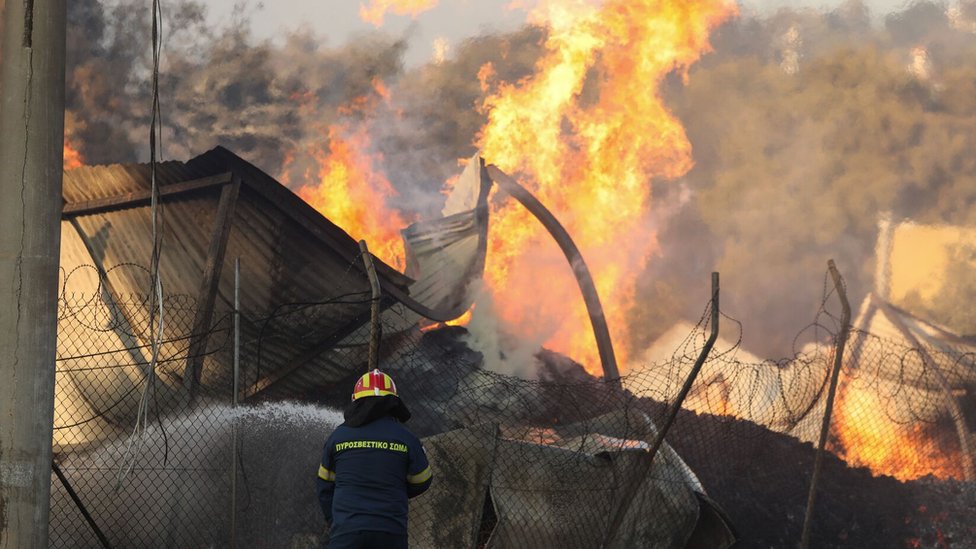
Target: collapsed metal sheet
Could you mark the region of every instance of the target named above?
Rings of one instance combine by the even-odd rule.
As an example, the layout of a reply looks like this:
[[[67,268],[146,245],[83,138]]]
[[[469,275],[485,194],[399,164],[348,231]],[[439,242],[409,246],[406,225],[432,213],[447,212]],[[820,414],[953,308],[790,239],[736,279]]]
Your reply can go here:
[[[185,391],[185,373],[197,371],[201,390],[224,394],[231,385],[230,321],[234,292],[234,258],[241,258],[240,307],[247,318],[282,318],[242,324],[243,359],[241,365],[245,394],[286,398],[340,380],[362,364],[348,357],[352,343],[366,340],[360,335],[369,318],[368,283],[356,241],[277,181],[229,151],[220,147],[186,162],[168,162],[157,165],[156,174],[160,196],[158,233],[163,241],[158,264],[164,295],[162,316],[165,324],[154,373],[154,405],[165,414]],[[146,296],[151,293],[150,265],[154,246],[149,165],[86,166],[64,173],[61,250],[63,311],[59,322],[57,416],[55,443],[58,447],[90,443],[130,424],[147,382],[151,339],[151,318],[160,316]],[[383,263],[375,262],[387,304],[396,309],[411,280]],[[305,308],[289,315],[288,305],[298,303]],[[239,184],[239,194],[225,192]]]
[[[735,541],[724,515],[706,496],[695,474],[667,444],[663,445],[650,470],[647,466],[649,442],[656,432],[650,419],[640,411],[615,412],[581,423],[545,430],[510,427],[461,429],[423,439],[436,479],[430,493],[410,504],[411,544],[416,547],[476,547],[485,498],[488,494],[497,520],[485,546],[490,548],[583,546],[602,547],[685,547],[692,538],[704,547],[725,548]],[[517,440],[518,435],[534,440]]]
[[[411,547],[448,548],[452,547],[467,548],[476,546],[487,492],[492,470],[494,438],[492,427],[485,426],[457,430],[424,438],[424,447],[436,477],[429,490],[421,497],[411,501],[408,518]]]
[[[614,455],[606,454],[599,457],[584,452],[527,442],[506,440],[499,443],[493,474],[491,493],[498,522],[490,538],[489,547],[553,547],[568,546],[599,547],[606,537],[612,512],[615,507],[615,493],[622,485],[636,481],[631,472],[634,468],[634,455],[629,452]]]
[[[728,414],[780,431],[791,429],[796,421],[809,407],[809,396],[817,393],[826,379],[829,363],[823,356],[812,354],[783,365],[764,360],[742,349],[736,349],[736,354],[728,359],[741,367],[730,368],[726,360],[709,360],[705,361],[682,407],[699,413]],[[642,358],[642,362],[648,365],[625,377],[623,383],[626,388],[642,396],[665,402],[671,402],[681,389],[691,370],[704,339],[704,334],[689,322],[679,322],[653,343]],[[715,345],[715,349],[734,349],[735,343],[720,336]]]
[[[411,297],[434,311],[442,318],[455,318],[461,316],[472,305],[467,290],[469,282],[480,277],[483,271],[487,244],[488,216],[487,198],[491,183],[484,170],[484,161],[476,154],[469,162],[447,199],[442,218],[415,223],[402,231],[406,252],[406,274],[415,280],[409,287]]]
[[[630,409],[616,411],[586,421],[554,429],[561,440],[557,445],[570,449],[575,448],[595,456],[603,456],[617,461],[618,470],[630,475],[626,480],[618,474],[614,475],[618,488],[633,483],[640,484],[631,499],[615,501],[614,513],[621,513],[621,520],[608,547],[693,547],[724,548],[734,543],[735,537],[723,511],[706,496],[704,487],[691,469],[670,445],[664,443],[660,447],[650,470],[647,469],[647,452],[659,432],[647,413]]]
[[[941,384],[933,373],[933,365],[939,369],[949,385],[955,388],[976,384],[976,339],[955,334],[896,307],[875,294],[869,294],[862,305],[861,312],[853,325],[859,332],[852,335],[852,344],[857,348],[860,339],[865,341],[870,335],[910,349],[925,347],[924,352],[905,353],[901,360],[876,368],[878,377],[885,377],[893,381],[906,382],[920,389],[941,390]],[[859,363],[868,361],[859,356],[855,356]]]

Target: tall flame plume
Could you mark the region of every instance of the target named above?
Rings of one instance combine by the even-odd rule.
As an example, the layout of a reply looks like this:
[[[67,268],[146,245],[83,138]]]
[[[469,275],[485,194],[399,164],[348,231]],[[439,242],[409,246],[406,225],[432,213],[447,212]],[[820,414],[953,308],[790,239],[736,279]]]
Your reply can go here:
[[[371,110],[378,101],[389,101],[389,91],[381,81],[374,79],[370,94],[354,98],[338,112],[344,121],[332,124],[322,130],[325,147],[315,147],[305,151],[290,151],[286,156],[283,173],[278,179],[287,184],[291,183],[287,172],[297,152],[311,156],[317,168],[304,174],[297,192],[304,200],[337,225],[350,232],[352,237],[366,240],[372,253],[389,265],[402,269],[405,263],[403,246],[399,231],[409,223],[387,202],[396,196],[396,191],[381,169],[383,157],[373,149],[365,124],[356,124],[355,119],[363,113]],[[315,97],[310,94],[299,94],[294,97],[303,116],[313,118],[319,115],[314,111]]]
[[[392,186],[382,173],[373,167],[382,160],[368,153],[370,144],[364,129],[339,125],[330,127],[328,131],[328,150],[316,150],[311,153],[320,166],[315,178],[317,183],[300,188],[298,194],[314,208],[339,226],[355,232],[352,237],[366,240],[372,253],[388,264],[402,269],[404,262],[404,252],[399,230],[407,224],[395,210],[385,207],[386,201],[396,194]]]
[[[655,0],[609,0],[596,5],[580,0],[550,0],[539,3],[529,18],[548,29],[545,52],[532,76],[516,84],[498,84],[482,106],[489,119],[478,140],[485,159],[517,177],[554,211],[576,240],[593,273],[615,341],[621,342],[623,319],[634,298],[636,278],[656,249],[656,235],[648,215],[653,180],[672,180],[688,172],[693,165],[690,144],[679,121],[668,111],[660,96],[661,81],[674,70],[686,77],[690,66],[709,50],[709,32],[737,11],[734,3],[726,0],[665,1]],[[526,212],[510,204],[493,213],[486,280],[493,290],[496,310],[507,325],[581,361],[592,372],[599,373],[597,351],[578,289],[564,260]],[[492,87],[492,68],[486,65],[479,74],[484,86]]]

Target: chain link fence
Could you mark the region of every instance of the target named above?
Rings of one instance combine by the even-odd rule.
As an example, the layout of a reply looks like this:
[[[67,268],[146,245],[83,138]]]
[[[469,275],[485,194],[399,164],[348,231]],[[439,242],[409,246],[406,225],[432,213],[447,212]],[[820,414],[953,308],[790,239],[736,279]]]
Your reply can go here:
[[[416,315],[392,303],[383,310],[380,367],[392,375],[413,416],[407,426],[424,440],[435,477],[431,491],[410,502],[410,534],[413,547],[725,547],[734,535],[741,547],[789,547],[800,541],[838,324],[825,305],[806,343],[788,361],[760,361],[738,347],[735,319],[721,318],[723,337],[710,354],[653,461],[648,454],[674,400],[702,350],[710,329],[705,315],[616,381],[605,382],[556,352],[539,352],[533,380],[484,371],[482,355],[468,348],[465,328],[418,324]],[[207,334],[193,334],[197,303],[187,296],[165,296],[162,334],[153,360],[154,303],[141,295],[115,295],[103,290],[96,295],[63,295],[60,302],[51,522],[52,547],[318,547],[326,535],[313,484],[323,441],[339,422],[354,380],[365,371],[369,333],[368,314],[349,314],[350,305],[368,312],[369,294],[349,294],[318,303],[282,303],[263,311],[240,311],[239,342],[235,350],[233,307],[217,305]],[[869,326],[857,326],[849,335],[813,522],[812,547],[961,547],[976,544],[976,531],[969,523],[976,506],[976,493],[971,482],[972,357],[961,340],[951,349],[872,333]],[[199,394],[190,399],[182,379],[188,363],[202,360]],[[349,316],[349,330],[325,333],[339,315]],[[201,357],[188,356],[193,339],[206,337]],[[239,356],[238,405],[234,406],[234,352]]]

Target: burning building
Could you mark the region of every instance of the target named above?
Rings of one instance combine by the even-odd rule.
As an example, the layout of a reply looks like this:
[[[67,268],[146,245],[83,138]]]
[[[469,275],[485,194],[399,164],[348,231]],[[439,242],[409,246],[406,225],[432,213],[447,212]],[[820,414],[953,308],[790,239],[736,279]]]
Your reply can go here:
[[[159,269],[167,290],[161,315],[166,329],[152,368],[151,271],[137,261],[152,248],[148,170],[145,165],[85,167],[66,172],[55,454],[70,483],[110,535],[139,544],[168,531],[171,541],[209,539],[231,528],[215,494],[226,492],[226,469],[214,464],[232,462],[234,425],[251,449],[241,457],[251,486],[263,490],[235,529],[242,537],[277,545],[317,536],[314,504],[298,504],[304,511],[271,522],[260,515],[267,506],[293,505],[302,482],[291,476],[277,484],[262,476],[279,461],[293,470],[313,469],[320,439],[308,436],[308,429],[327,431],[331,415],[279,403],[294,399],[340,406],[352,381],[364,367],[368,340],[368,284],[354,240],[268,176],[226,150],[217,149],[184,163],[163,163],[157,171],[163,212],[163,249]],[[718,547],[732,541],[731,523],[740,528],[740,542],[786,543],[799,525],[795,519],[767,531],[781,520],[777,508],[801,508],[808,477],[784,475],[771,483],[755,479],[758,465],[780,473],[774,463],[786,458],[809,464],[813,451],[795,439],[814,440],[829,355],[816,347],[789,363],[776,365],[741,352],[730,361],[726,342],[704,370],[685,405],[672,434],[649,471],[641,465],[664,409],[687,372],[699,342],[692,326],[661,346],[673,350],[667,359],[652,359],[622,378],[623,389],[589,375],[580,365],[554,353],[540,353],[537,380],[522,380],[487,371],[485,356],[467,346],[465,328],[447,328],[437,322],[466,312],[471,295],[461,290],[480,274],[486,249],[488,180],[477,157],[456,185],[443,217],[404,230],[410,278],[380,263],[384,337],[379,364],[394,375],[415,408],[415,429],[426,438],[441,485],[410,515],[417,546],[494,546],[610,543]],[[828,461],[832,490],[851,483],[862,486],[863,497],[889,500],[883,510],[850,520],[884,523],[894,512],[915,517],[890,533],[891,539],[920,539],[947,526],[926,522],[912,506],[924,500],[926,509],[966,503],[957,496],[938,503],[943,485],[896,485],[835,460]],[[231,394],[232,257],[242,257],[241,400],[251,403],[238,413],[222,407]],[[834,450],[851,461],[871,446],[844,437],[844,420],[855,426],[881,414],[871,408],[851,417],[841,397],[832,442]],[[868,360],[876,342],[854,338],[847,371],[864,373],[840,389],[845,396],[881,362]],[[65,547],[88,530],[69,505],[55,515],[52,538]],[[176,482],[157,500],[119,487]],[[855,336],[877,332],[879,315],[862,313]],[[148,510],[139,529],[117,530],[133,509]],[[815,539],[831,540],[831,521],[815,530]],[[56,501],[66,501],[65,487],[55,483]],[[642,518],[649,508],[657,509],[655,522]],[[195,406],[186,407],[192,391],[198,393]],[[205,490],[188,499],[179,493]]]
[[[865,394],[867,386],[884,401],[886,413],[879,421],[865,429],[838,430],[838,441],[843,456],[855,463],[905,480],[929,474],[974,481],[974,432],[976,428],[973,387],[976,382],[976,339],[966,333],[971,327],[965,320],[945,314],[947,295],[966,291],[965,278],[957,278],[971,267],[971,255],[976,247],[976,232],[960,227],[923,225],[911,222],[893,223],[888,215],[883,215],[879,223],[875,288],[864,300],[854,326],[857,331],[852,348],[851,367],[860,370],[847,388],[852,394],[849,414],[856,414],[859,408],[872,405],[871,397]],[[877,339],[888,341],[894,349],[912,349],[898,359],[896,351],[880,359],[864,351]],[[888,437],[901,442],[887,451],[869,442],[878,437]]]
[[[972,388],[976,374],[973,338],[956,333],[931,318],[939,316],[934,304],[944,292],[959,291],[960,280],[947,280],[953,262],[964,265],[972,244],[971,230],[904,223],[895,227],[886,217],[879,225],[876,289],[865,298],[852,324],[853,333],[847,344],[830,448],[853,465],[869,467],[873,472],[908,480],[929,476],[973,480],[973,431]],[[725,339],[718,347],[736,351],[735,355],[706,364],[686,405],[692,410],[742,418],[812,443],[818,440],[825,404],[825,388],[834,351],[820,343],[805,345],[793,358],[780,361],[762,360]],[[644,388],[647,394],[666,400],[677,391],[687,374],[687,365],[658,374],[644,373],[630,377],[629,382]],[[669,330],[646,354],[645,361],[653,364],[670,362],[674,350],[681,348],[693,327],[685,322]]]
[[[221,147],[186,162],[163,162],[152,173],[146,165],[87,166],[65,171],[62,254],[63,269],[54,450],[65,477],[55,493],[88,493],[93,531],[101,518],[108,534],[125,544],[141,544],[178,523],[193,543],[208,536],[201,528],[215,521],[226,526],[227,514],[207,511],[214,495],[187,493],[156,477],[162,469],[211,471],[217,455],[231,450],[226,412],[217,420],[207,414],[228,402],[278,402],[296,398],[341,406],[351,382],[366,366],[370,306],[369,283],[355,240],[269,176]],[[457,182],[441,218],[415,224],[405,230],[407,276],[378,262],[384,342],[379,365],[394,374],[415,408],[415,431],[427,437],[433,467],[444,485],[411,510],[417,546],[473,546],[483,537],[495,547],[515,546],[521,538],[546,546],[586,536],[620,545],[681,545],[698,538],[709,547],[726,547],[734,538],[727,520],[685,462],[666,444],[649,470],[640,465],[657,431],[649,416],[636,410],[618,412],[629,396],[587,374],[578,364],[548,355],[543,385],[498,376],[482,367],[483,356],[467,348],[451,330],[421,331],[421,325],[458,318],[471,306],[466,287],[481,275],[487,243],[489,181],[482,161],[476,156]],[[117,527],[134,504],[153,510],[144,528],[122,532]],[[55,508],[55,531],[79,533],[86,528]],[[162,499],[130,494],[127,487],[150,482],[170,495]],[[214,484],[210,472],[200,478],[172,480],[183,487]],[[316,459],[316,451],[281,457],[294,464]],[[291,503],[315,511],[311,490]],[[240,389],[234,375],[232,347],[240,354]],[[234,309],[242,312],[241,330],[231,331]],[[157,275],[164,289],[162,301],[154,301]],[[653,508],[667,520],[641,520]],[[578,532],[551,526],[559,522],[578,524]],[[151,176],[157,180],[159,203],[153,204]],[[157,265],[140,264],[157,249]],[[300,532],[315,521],[304,512]],[[184,432],[193,424],[205,425],[199,434]],[[241,274],[235,277],[232,258],[240,258]],[[593,486],[566,490],[566,482]],[[242,344],[228,345],[233,332]],[[171,443],[166,432],[181,434]]]

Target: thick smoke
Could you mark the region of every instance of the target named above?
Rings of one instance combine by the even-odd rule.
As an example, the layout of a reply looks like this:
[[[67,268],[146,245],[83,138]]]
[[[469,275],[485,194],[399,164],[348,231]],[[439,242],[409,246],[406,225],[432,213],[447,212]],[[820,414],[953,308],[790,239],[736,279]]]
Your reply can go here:
[[[869,14],[860,2],[849,2],[829,13],[784,10],[769,18],[744,18],[726,25],[714,40],[715,52],[693,71],[687,86],[675,86],[669,99],[695,146],[696,167],[686,178],[696,198],[661,237],[665,252],[649,274],[645,303],[662,298],[672,305],[659,312],[660,316],[700,310],[709,268],[723,272],[723,308],[744,322],[744,346],[769,357],[790,353],[794,334],[814,317],[824,291],[826,260],[833,257],[845,276],[854,309],[873,286],[877,224],[880,212],[891,211],[896,220],[908,218],[925,223],[972,224],[976,219],[976,160],[971,152],[976,144],[976,37],[972,23],[973,5],[918,3],[872,27]],[[970,300],[958,300],[953,306],[917,311],[962,333],[976,333],[976,326],[957,310]],[[698,288],[689,292],[689,283],[698,281]]]
[[[631,341],[641,348],[681,319],[697,319],[709,297],[709,271],[721,271],[723,311],[744,322],[743,346],[758,354],[773,357],[792,354],[795,334],[814,318],[824,293],[826,259],[834,258],[845,277],[854,307],[873,286],[876,222],[881,211],[927,223],[972,224],[976,216],[976,2],[920,3],[880,18],[855,0],[830,11],[783,9],[771,14],[745,14],[723,26],[712,40],[714,51],[693,67],[686,82],[676,75],[667,90],[667,103],[683,123],[694,148],[695,168],[678,182],[655,182],[653,205],[661,226],[660,253],[640,276],[638,299],[631,313]],[[247,32],[247,12],[223,29],[206,28],[200,4],[186,0],[169,8],[162,83],[165,156],[184,160],[220,143],[296,188],[312,167],[309,149],[327,147],[326,128],[339,122],[365,124],[408,218],[439,211],[441,183],[458,172],[457,159],[469,157],[486,115],[479,109],[486,94],[478,78],[488,63],[497,82],[515,82],[531,73],[545,32],[532,26],[511,34],[474,37],[443,62],[406,70],[401,63],[407,39],[378,33],[360,36],[345,45],[328,46],[308,34],[292,34],[279,45],[257,40]],[[70,2],[68,121],[88,163],[127,162],[148,157],[148,10],[130,0],[106,6],[94,0]],[[918,310],[962,333],[976,333],[976,321],[967,305],[974,293],[952,284],[946,294]],[[376,83],[390,91],[387,100]]]
[[[80,151],[88,163],[129,162],[148,157],[148,127],[151,102],[149,80],[151,64],[150,11],[143,1],[125,0],[110,4],[92,0],[78,0],[67,3],[66,67],[66,136]],[[206,34],[202,6],[191,2],[179,1],[168,10],[166,37],[168,43],[184,44],[184,50],[191,50]]]
[[[792,355],[798,333],[814,319],[823,299],[827,259],[834,258],[843,272],[854,309],[874,284],[876,226],[881,211],[927,223],[968,224],[976,218],[976,158],[971,153],[976,142],[976,56],[976,3],[938,4],[924,1],[878,19],[861,1],[849,1],[830,11],[782,9],[772,14],[747,14],[723,26],[713,39],[714,51],[693,68],[687,82],[675,76],[666,99],[685,126],[693,146],[696,167],[679,182],[655,182],[654,217],[662,222],[661,252],[641,276],[630,328],[635,346],[645,345],[682,318],[697,319],[709,297],[709,271],[722,271],[723,310],[744,323],[743,345],[757,354],[773,357]],[[476,108],[484,97],[473,76],[488,61],[500,79],[511,83],[528,74],[540,52],[541,31],[528,29],[519,34],[478,39],[461,48],[453,60],[407,73],[394,96],[401,98],[406,119],[420,122],[391,128],[402,140],[384,140],[393,184],[403,166],[417,166],[407,173],[450,174],[453,159],[469,155],[467,145],[484,120]],[[945,295],[915,311],[962,333],[976,333],[964,287],[950,284]]]
[[[383,114],[372,119],[369,132],[385,159],[390,180],[397,187],[401,197],[400,205],[423,216],[437,215],[443,204],[438,192],[444,182],[460,173],[458,159],[469,159],[476,151],[473,141],[487,120],[480,107],[485,97],[479,73],[488,63],[494,68],[499,81],[514,82],[530,75],[542,51],[543,32],[539,28],[527,27],[517,32],[504,35],[489,35],[473,38],[459,45],[454,56],[440,63],[432,63],[406,73],[391,94],[392,102]]]

